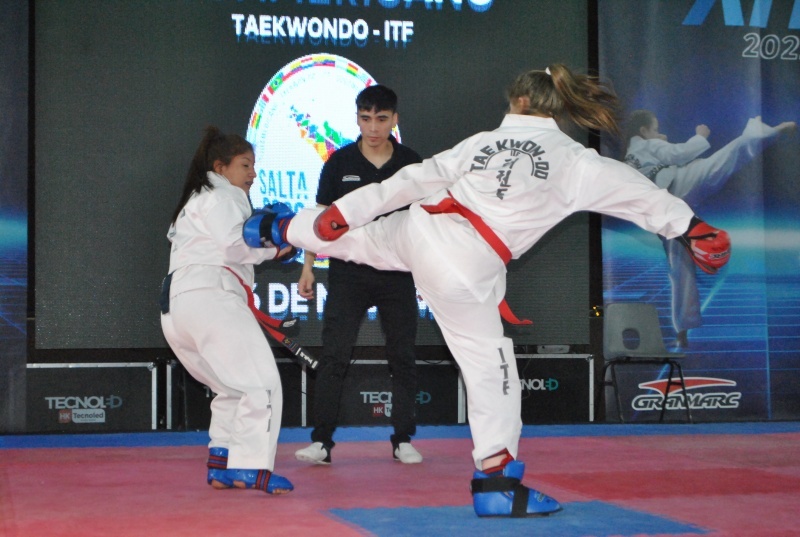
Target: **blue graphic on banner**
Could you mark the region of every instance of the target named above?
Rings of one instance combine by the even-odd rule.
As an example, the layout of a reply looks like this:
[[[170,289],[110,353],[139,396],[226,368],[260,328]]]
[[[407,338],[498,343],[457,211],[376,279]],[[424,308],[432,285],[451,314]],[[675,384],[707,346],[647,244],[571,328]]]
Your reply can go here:
[[[26,336],[27,292],[27,217],[16,217],[6,214],[0,214],[0,298],[0,348],[4,356],[16,354],[24,357],[24,348]]]
[[[718,0],[695,0],[694,4],[684,20],[682,25],[702,25],[707,19]],[[756,0],[754,1],[748,26],[762,28],[766,28],[771,15],[772,0]],[[726,26],[744,26],[744,18],[741,0],[720,0]],[[793,7],[789,20],[788,29],[800,29],[800,0],[794,0]]]

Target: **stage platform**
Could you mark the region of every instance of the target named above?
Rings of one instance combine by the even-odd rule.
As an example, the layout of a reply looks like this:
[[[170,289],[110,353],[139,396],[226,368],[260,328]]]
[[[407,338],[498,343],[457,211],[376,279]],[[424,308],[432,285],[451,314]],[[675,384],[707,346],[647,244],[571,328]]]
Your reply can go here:
[[[309,429],[291,428],[283,430],[275,472],[290,478],[296,488],[290,495],[274,496],[251,490],[214,490],[205,483],[206,435],[205,431],[120,434],[0,436],[0,535],[12,537],[167,536],[387,536],[549,536],[568,537],[705,535],[747,537],[800,536],[800,457],[800,422],[760,422],[752,423],[525,426],[519,456],[527,465],[524,482],[559,499],[565,510],[549,517],[533,519],[478,519],[472,510],[469,483],[473,469],[469,433],[467,426],[423,426],[413,441],[426,460],[419,465],[404,465],[392,459],[387,427],[347,427],[338,431],[332,466],[312,466],[294,460],[293,452],[307,443]]]

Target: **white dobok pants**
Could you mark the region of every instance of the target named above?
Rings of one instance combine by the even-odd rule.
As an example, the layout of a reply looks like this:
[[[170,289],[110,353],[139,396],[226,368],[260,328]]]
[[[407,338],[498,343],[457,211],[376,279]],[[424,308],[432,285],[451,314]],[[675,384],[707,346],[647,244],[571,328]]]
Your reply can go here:
[[[210,388],[217,394],[211,404],[210,447],[221,447],[229,449],[228,468],[273,470],[281,422],[283,398],[280,378],[273,354],[262,330],[247,305],[244,292],[212,288],[188,291],[173,297],[170,303],[170,313],[161,316],[162,327],[165,337],[181,363],[193,377]]]
[[[399,211],[348,232],[335,241],[321,241],[314,235],[313,224],[321,209],[305,209],[299,212],[288,227],[287,240],[296,247],[342,259],[369,265],[379,269],[410,271],[413,275],[417,289],[430,308],[450,350],[459,366],[466,386],[469,424],[474,445],[473,456],[476,468],[480,469],[482,460],[506,448],[516,459],[522,426],[521,413],[521,388],[511,339],[505,337],[498,306],[503,297],[493,293],[485,300],[478,300],[468,286],[455,277],[435,245],[419,231],[432,218],[451,218],[446,215],[431,215],[413,207],[411,211]],[[476,275],[501,272],[501,284],[495,288],[505,290],[505,271],[502,261],[478,238],[471,244],[465,243],[464,248],[475,253],[470,264]]]

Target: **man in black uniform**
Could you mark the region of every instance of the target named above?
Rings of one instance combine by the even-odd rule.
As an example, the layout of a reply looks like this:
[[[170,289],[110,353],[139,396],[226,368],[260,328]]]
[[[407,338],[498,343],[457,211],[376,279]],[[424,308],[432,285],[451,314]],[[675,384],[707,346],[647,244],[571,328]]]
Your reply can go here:
[[[316,380],[313,409],[314,429],[311,435],[312,444],[295,452],[296,459],[319,464],[330,464],[344,380],[363,317],[370,307],[377,306],[382,328],[386,339],[386,356],[392,381],[392,424],[395,432],[391,437],[393,457],[403,463],[419,463],[423,458],[409,441],[416,431],[415,401],[417,381],[414,351],[418,312],[415,286],[410,272],[380,271],[368,266],[331,258],[328,277],[328,291],[322,335],[323,349]],[[332,154],[321,171],[316,201],[319,206],[329,206],[340,197],[364,185],[383,181],[408,164],[421,162],[421,158],[415,151],[398,143],[390,133],[397,123],[397,95],[390,89],[380,84],[362,90],[356,98],[357,120],[361,134],[356,142],[346,145]],[[305,299],[313,298],[314,277],[312,268],[317,253],[305,252],[304,267],[298,286],[298,293]]]

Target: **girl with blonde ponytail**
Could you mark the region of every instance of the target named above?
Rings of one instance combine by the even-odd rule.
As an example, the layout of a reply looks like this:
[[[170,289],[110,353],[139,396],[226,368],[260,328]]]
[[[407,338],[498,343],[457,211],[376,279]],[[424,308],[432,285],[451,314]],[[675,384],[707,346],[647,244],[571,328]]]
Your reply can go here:
[[[595,78],[576,74],[560,63],[521,74],[508,88],[509,109],[498,129],[475,134],[451,148],[420,163],[407,166],[385,181],[363,187],[337,200],[329,209],[303,209],[290,223],[284,238],[295,246],[387,270],[411,271],[418,291],[432,311],[466,384],[468,416],[474,447],[472,454],[476,469],[471,484],[475,512],[479,516],[544,516],[562,509],[557,500],[520,484],[526,468],[518,459],[521,419],[521,392],[512,339],[505,337],[502,321],[526,323],[513,315],[503,297],[506,290],[506,263],[525,254],[551,229],[574,212],[592,211],[628,220],[651,232],[670,238],[680,237],[710,262],[724,264],[726,235],[699,220],[687,204],[658,187],[626,164],[600,156],[563,133],[555,120],[566,117],[583,127],[617,134],[616,98],[610,88]],[[534,458],[532,474],[547,470],[547,461]],[[715,240],[702,248],[695,229]],[[374,219],[407,205],[411,208]]]
[[[527,110],[522,110],[524,114],[561,119],[565,116],[581,127],[616,135],[620,132],[617,115],[618,100],[612,89],[598,78],[574,73],[563,64],[552,64],[544,70],[529,71],[517,77],[508,90],[508,97],[510,104],[521,98],[527,99],[528,104]]]

